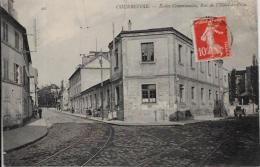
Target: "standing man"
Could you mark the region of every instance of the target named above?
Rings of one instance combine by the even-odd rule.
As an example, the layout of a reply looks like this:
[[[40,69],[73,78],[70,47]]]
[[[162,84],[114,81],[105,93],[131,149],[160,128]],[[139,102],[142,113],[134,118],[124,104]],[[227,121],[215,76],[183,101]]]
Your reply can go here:
[[[39,117],[41,120],[42,116],[42,109],[40,107],[38,110]]]

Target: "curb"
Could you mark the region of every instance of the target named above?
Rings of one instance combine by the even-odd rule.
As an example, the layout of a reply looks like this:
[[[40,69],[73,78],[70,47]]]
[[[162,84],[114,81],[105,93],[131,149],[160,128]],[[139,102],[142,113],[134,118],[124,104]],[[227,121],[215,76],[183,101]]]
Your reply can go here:
[[[46,124],[46,132],[44,134],[37,138],[29,142],[22,145],[18,146],[17,147],[6,150],[3,149],[3,152],[8,153],[12,152],[19,149],[23,148],[40,140],[47,136],[49,132],[49,129],[53,126],[51,125],[52,126],[47,126],[47,122]],[[46,123],[46,120],[45,121]]]
[[[79,117],[83,119],[86,119],[99,122],[113,125],[120,126],[182,126],[188,124],[192,124],[190,123],[184,123],[168,124],[124,124],[106,121],[101,121],[103,120],[96,119],[89,117],[80,116],[80,115],[69,114],[66,112],[59,112],[57,113],[61,113],[63,114],[72,116]],[[197,122],[191,122],[194,123],[199,123]]]
[[[2,150],[6,153],[9,153],[14,151],[25,147],[38,141],[47,136],[49,132],[49,128],[47,128],[47,130],[45,134],[44,134],[40,137],[32,141],[19,146],[8,150]]]

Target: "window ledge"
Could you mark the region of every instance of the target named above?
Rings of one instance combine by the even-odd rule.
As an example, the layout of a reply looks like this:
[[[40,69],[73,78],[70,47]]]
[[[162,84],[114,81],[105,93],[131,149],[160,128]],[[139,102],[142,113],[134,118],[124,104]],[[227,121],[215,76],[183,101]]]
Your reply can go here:
[[[182,101],[182,102],[179,103],[179,105],[186,105],[186,103]]]
[[[114,67],[114,71],[118,70],[119,69],[118,66],[116,67]]]
[[[185,65],[181,62],[178,62],[179,65],[183,66]]]
[[[18,49],[13,46],[8,42],[10,41],[1,40],[2,44],[3,43],[15,51],[20,54],[23,54],[23,52],[19,50],[19,47]]]
[[[156,61],[140,61],[140,64],[156,64]]]
[[[145,105],[146,103],[147,105],[150,104],[157,104],[157,102],[143,102],[141,103]]]
[[[13,81],[5,79],[2,79],[3,82],[15,85],[23,87],[21,86],[24,86],[23,83],[17,83]]]

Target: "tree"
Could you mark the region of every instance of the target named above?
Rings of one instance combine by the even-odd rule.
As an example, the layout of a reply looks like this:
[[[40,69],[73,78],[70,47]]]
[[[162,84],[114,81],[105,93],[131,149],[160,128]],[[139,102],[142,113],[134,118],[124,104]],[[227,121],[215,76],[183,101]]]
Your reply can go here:
[[[58,89],[60,88],[56,85],[54,84],[50,84],[52,85],[46,86],[42,88],[38,91],[38,100],[39,106],[50,107],[56,107],[57,103],[57,99],[58,93],[57,89]],[[55,91],[52,90],[57,90]]]

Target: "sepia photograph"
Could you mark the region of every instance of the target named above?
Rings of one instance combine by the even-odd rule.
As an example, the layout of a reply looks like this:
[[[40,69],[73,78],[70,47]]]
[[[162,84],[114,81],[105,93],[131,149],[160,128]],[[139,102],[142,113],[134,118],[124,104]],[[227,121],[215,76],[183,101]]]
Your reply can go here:
[[[258,21],[257,0],[94,0],[0,0],[1,56],[1,166],[80,166],[129,167],[190,167],[260,166],[259,110],[258,33]]]

